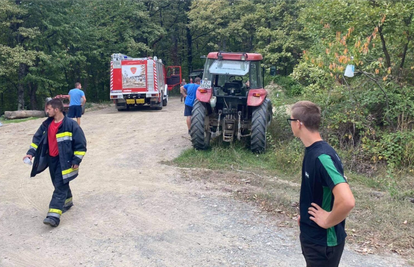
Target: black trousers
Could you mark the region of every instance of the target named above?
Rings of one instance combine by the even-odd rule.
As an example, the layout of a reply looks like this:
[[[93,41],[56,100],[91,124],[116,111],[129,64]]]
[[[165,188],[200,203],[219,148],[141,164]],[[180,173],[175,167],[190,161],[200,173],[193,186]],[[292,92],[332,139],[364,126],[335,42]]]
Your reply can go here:
[[[300,238],[302,250],[302,254],[304,255],[306,261],[307,267],[337,267],[339,264],[344,248],[345,242],[333,247],[323,246],[308,242],[303,240],[302,235]]]
[[[68,183],[64,183],[62,175],[62,170],[59,159],[59,156],[55,157],[49,156],[49,170],[54,188],[54,191],[49,205],[49,209],[56,209],[61,211],[64,205],[66,200],[72,199],[72,193]]]

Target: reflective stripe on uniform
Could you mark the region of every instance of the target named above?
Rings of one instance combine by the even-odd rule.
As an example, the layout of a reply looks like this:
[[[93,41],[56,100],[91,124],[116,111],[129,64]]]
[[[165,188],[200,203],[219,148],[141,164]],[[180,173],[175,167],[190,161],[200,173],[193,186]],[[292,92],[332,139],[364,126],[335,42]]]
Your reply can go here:
[[[60,217],[62,213],[62,211],[58,209],[49,209],[49,211],[47,215],[48,216],[53,217],[60,218]]]
[[[84,151],[75,151],[74,154],[75,156],[81,159],[83,159],[83,155],[84,156],[86,152]]]
[[[38,146],[34,143],[31,143],[31,148],[34,148],[32,149],[37,150]]]
[[[64,206],[65,205],[66,205],[71,202],[72,202],[72,197],[68,198],[65,200]]]
[[[57,142],[61,142],[67,140],[72,141],[72,133],[70,132],[62,132],[64,133],[60,133],[56,134],[56,136]]]
[[[67,179],[73,176],[78,174],[78,169],[68,168],[70,169],[63,170],[62,173],[63,179]]]

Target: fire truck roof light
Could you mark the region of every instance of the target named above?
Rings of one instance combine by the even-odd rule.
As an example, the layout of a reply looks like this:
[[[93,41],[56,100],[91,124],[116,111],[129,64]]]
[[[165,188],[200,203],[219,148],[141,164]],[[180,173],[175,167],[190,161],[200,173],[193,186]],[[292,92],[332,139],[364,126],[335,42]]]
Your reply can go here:
[[[253,96],[256,97],[260,97],[262,95],[259,93],[253,93]]]

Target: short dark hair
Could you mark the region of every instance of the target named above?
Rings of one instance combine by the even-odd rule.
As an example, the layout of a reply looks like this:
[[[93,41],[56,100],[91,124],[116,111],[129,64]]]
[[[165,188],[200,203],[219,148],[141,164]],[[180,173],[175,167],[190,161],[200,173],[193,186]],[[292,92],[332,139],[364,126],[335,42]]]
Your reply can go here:
[[[202,80],[198,77],[195,78],[195,83],[197,83],[201,81]]]
[[[80,85],[82,84],[80,82],[76,82],[75,84],[75,88],[76,88]]]
[[[63,112],[63,108],[64,109],[62,101],[60,99],[54,98],[56,99],[49,100],[46,105],[47,106],[52,106],[52,108],[57,109],[58,109],[62,112]]]
[[[305,127],[311,131],[318,131],[321,121],[321,108],[312,102],[308,101],[299,101],[293,105],[291,109],[292,117],[292,118],[297,119],[304,124]]]

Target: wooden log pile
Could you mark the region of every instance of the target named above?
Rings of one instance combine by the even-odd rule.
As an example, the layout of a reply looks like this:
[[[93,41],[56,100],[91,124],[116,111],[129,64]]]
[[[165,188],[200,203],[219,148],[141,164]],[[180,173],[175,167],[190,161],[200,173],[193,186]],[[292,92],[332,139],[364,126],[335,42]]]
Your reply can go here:
[[[16,111],[5,111],[4,113],[4,117],[7,119],[16,119],[32,117],[45,117],[45,111],[41,110],[20,110]]]

